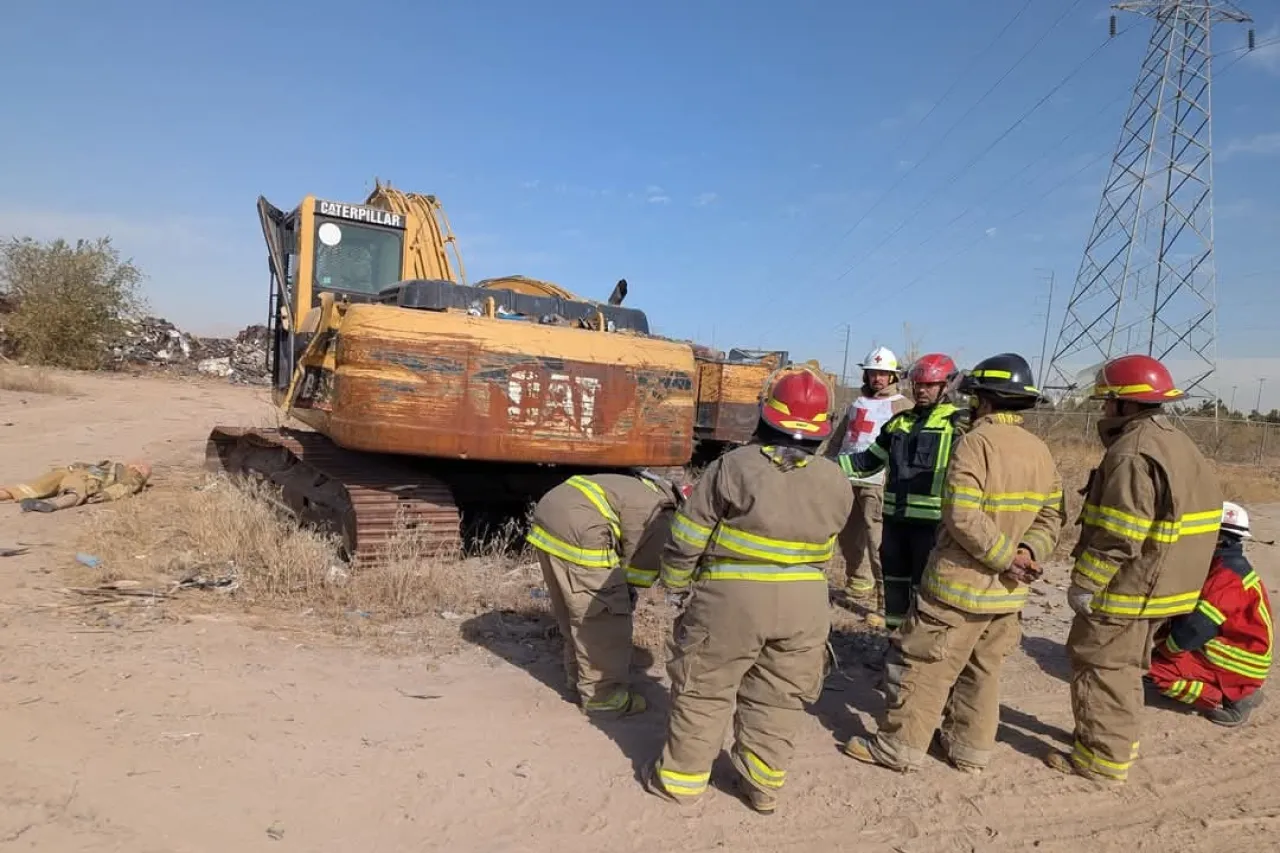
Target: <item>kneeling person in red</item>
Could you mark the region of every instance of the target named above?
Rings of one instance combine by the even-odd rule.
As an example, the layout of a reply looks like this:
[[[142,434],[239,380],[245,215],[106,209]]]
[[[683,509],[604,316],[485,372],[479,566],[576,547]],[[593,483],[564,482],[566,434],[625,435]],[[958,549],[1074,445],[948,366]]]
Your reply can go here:
[[[1269,598],[1264,585],[1243,553],[1243,540],[1251,537],[1247,512],[1235,503],[1225,501],[1218,544],[1195,611],[1173,619],[1154,650],[1148,678],[1163,695],[1200,709],[1209,720],[1225,727],[1244,724],[1262,699],[1261,689],[1271,666],[1273,631]]]

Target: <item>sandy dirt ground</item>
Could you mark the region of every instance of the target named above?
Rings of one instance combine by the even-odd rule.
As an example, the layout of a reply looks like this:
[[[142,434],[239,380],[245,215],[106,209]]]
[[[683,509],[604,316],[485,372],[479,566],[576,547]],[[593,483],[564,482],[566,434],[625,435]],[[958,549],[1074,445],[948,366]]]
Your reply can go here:
[[[655,672],[647,689],[658,709],[632,721],[594,726],[560,695],[554,655],[533,644],[470,645],[449,656],[387,657],[322,635],[251,626],[234,609],[138,624],[86,620],[55,606],[72,560],[73,529],[93,507],[55,515],[24,514],[0,506],[0,544],[30,543],[30,554],[0,560],[0,849],[52,851],[489,851],[830,850],[901,851],[1280,850],[1280,745],[1276,703],[1264,705],[1247,728],[1233,732],[1172,709],[1146,709],[1141,757],[1126,788],[1110,791],[1055,773],[1041,762],[1045,750],[1067,744],[1071,725],[1063,648],[1068,614],[1057,568],[1027,611],[1022,649],[1008,661],[998,756],[984,777],[967,777],[934,760],[906,776],[852,762],[839,754],[837,743],[873,720],[880,701],[870,672],[848,659],[804,727],[779,814],[761,818],[719,788],[692,810],[679,809],[642,792],[635,771],[660,748],[664,697]],[[158,482],[173,468],[199,465],[208,428],[218,422],[273,422],[261,391],[211,383],[76,376],[77,398],[0,393],[0,481],[24,478],[61,461],[146,454],[158,462]],[[1251,556],[1272,589],[1280,577],[1276,549],[1256,546]],[[1257,527],[1266,539],[1280,534],[1280,507],[1254,507]]]

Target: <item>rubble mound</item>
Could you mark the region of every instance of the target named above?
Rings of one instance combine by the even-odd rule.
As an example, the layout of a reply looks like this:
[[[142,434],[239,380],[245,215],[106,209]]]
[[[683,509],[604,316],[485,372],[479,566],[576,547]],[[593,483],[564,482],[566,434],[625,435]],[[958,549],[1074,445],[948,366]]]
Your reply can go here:
[[[245,384],[265,384],[269,382],[267,360],[269,333],[264,325],[252,325],[239,332],[235,338],[199,337],[183,331],[167,320],[156,317],[145,317],[129,325],[120,341],[112,345],[113,366],[119,369],[134,367],[160,368],[180,373],[193,373],[226,378],[233,382]]]

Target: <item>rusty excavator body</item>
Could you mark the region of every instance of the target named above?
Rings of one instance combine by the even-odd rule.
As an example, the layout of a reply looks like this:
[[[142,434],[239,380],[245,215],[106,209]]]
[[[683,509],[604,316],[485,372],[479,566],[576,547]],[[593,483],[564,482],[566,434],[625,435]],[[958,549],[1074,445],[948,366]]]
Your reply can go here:
[[[622,306],[628,286],[620,280],[605,303],[581,298],[552,283],[516,275],[468,284],[457,243],[438,199],[377,183],[362,205],[307,197],[287,214],[260,197],[257,206],[270,261],[269,366],[274,404],[307,429],[216,426],[208,438],[208,467],[269,482],[300,522],[338,533],[346,556],[358,565],[377,564],[395,531],[408,526],[432,546],[456,550],[471,529],[498,516],[522,515],[529,503],[572,473],[682,467],[748,440],[756,424],[760,394],[781,371],[818,368],[791,365],[785,352],[732,351],[726,356],[696,345],[653,335],[644,311]]]

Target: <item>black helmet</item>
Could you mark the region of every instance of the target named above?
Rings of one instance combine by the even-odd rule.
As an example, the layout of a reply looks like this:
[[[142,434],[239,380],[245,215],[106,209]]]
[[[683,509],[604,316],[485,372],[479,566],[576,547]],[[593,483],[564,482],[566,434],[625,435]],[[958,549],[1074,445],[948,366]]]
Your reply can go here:
[[[1029,408],[1044,400],[1038,388],[1029,363],[1020,355],[1013,353],[1002,353],[983,360],[964,375],[957,390],[963,394],[988,396],[1003,404],[1017,404],[1013,408]]]

